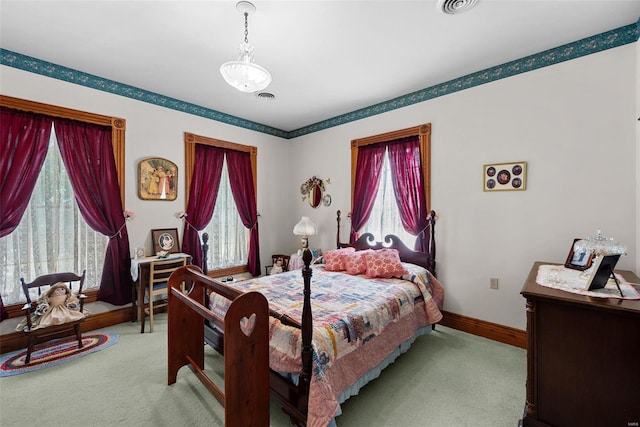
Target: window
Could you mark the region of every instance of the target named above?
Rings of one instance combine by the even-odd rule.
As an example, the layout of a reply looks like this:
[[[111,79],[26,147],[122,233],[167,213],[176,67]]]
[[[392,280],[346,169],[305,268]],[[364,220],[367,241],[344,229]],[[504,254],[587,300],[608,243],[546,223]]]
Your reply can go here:
[[[383,168],[379,186],[372,211],[369,220],[361,231],[361,234],[368,232],[380,239],[387,235],[392,234],[397,235],[407,247],[413,248],[416,238],[405,230],[403,226],[400,218],[393,187],[388,152],[389,151],[385,151]]]
[[[70,182],[63,164],[53,128],[47,155],[29,204],[19,225],[13,232],[0,240],[0,257],[5,265],[0,274],[0,288],[4,305],[17,303],[25,300],[20,282],[21,276],[30,281],[40,275],[52,272],[69,271],[79,273],[86,269],[86,290],[99,287],[108,238],[90,228],[83,219],[76,202]]]
[[[222,170],[220,186],[212,218],[209,224],[200,232],[201,237],[204,232],[209,233],[209,250],[207,256],[207,266],[211,270],[225,269],[231,267],[247,265],[248,256],[248,231],[244,226],[239,215],[231,190],[226,158]]]
[[[201,241],[203,233],[208,232],[207,272],[219,276],[259,271],[259,253],[257,228],[249,229],[246,223],[258,221],[255,210],[256,168],[257,162],[257,148],[188,133],[185,133],[185,175],[187,208],[193,209],[192,202],[196,207],[197,215],[206,213],[213,208],[213,216],[207,225],[196,236],[187,228],[182,238],[188,248],[199,243],[195,237]],[[204,201],[212,171],[221,167],[220,184],[214,206],[210,201]],[[247,197],[240,202],[240,211],[231,191],[232,186],[241,185],[244,191],[241,197]],[[203,182],[195,186],[200,198],[192,201],[190,193],[193,179],[197,183],[203,179],[203,173],[207,176]],[[197,158],[198,162],[211,162],[214,166],[202,168],[196,171],[196,150],[202,154]],[[228,164],[235,165],[230,176],[240,181],[230,182]],[[224,153],[224,160],[216,153]],[[253,189],[251,189],[248,180],[252,181]],[[250,220],[241,216],[251,216]],[[206,216],[197,220],[207,220]],[[204,156],[205,152],[213,157]],[[241,177],[235,178],[240,173]],[[221,150],[209,150],[215,148]]]
[[[0,106],[29,113],[42,115],[58,119],[67,119],[111,128],[111,141],[108,149],[112,150],[120,201],[124,206],[124,186],[125,142],[126,120],[118,117],[107,116],[11,97],[4,95],[0,95]],[[21,292],[19,279],[22,274],[27,278],[29,273],[16,270],[15,258],[34,251],[37,245],[44,250],[49,251],[51,246],[44,245],[42,237],[34,237],[26,241],[17,239],[17,246],[5,247],[5,243],[14,238],[11,244],[16,245],[14,235],[15,231],[0,239],[0,257],[6,257],[12,261],[6,263],[5,258],[0,258],[1,267],[0,272],[0,314],[4,314],[2,309],[6,306],[11,317],[20,310],[21,304],[11,304]],[[102,235],[95,235],[97,239],[93,242],[89,236],[92,231],[81,225],[79,213],[68,210],[67,214],[74,218],[70,225],[65,223],[65,230],[71,227],[75,234],[73,238],[74,246],[73,253],[79,253],[75,269],[83,269],[82,265],[89,265],[95,262],[95,279],[91,278],[84,283],[89,287],[98,287],[102,280],[102,267],[96,266],[104,261],[104,251],[98,249]],[[125,284],[121,284],[118,279],[113,282],[115,293],[108,295],[102,299],[119,304],[124,304],[126,299],[131,294]],[[125,265],[122,261],[123,256],[128,258],[129,254],[115,251],[114,255],[121,267]],[[89,299],[94,298],[97,292],[88,292]],[[54,234],[50,230],[41,231],[48,236]],[[69,248],[58,253],[64,252],[65,256],[70,256]],[[5,290],[5,284],[11,285],[11,291]],[[70,189],[64,196],[71,197],[72,193]],[[41,264],[41,268],[51,268],[50,266]],[[56,149],[55,155],[59,156],[57,146],[54,142]],[[116,277],[120,276],[120,272],[115,272]],[[44,209],[45,214],[52,213]],[[14,267],[8,267],[12,262]],[[111,270],[108,265],[104,268]],[[84,245],[84,256],[82,245]],[[17,298],[22,299],[22,295]]]
[[[430,209],[430,124],[424,124],[419,126],[358,139],[352,140],[351,144],[352,154],[352,189],[352,227],[358,228],[351,232],[350,240],[355,239],[354,231],[360,234],[368,231],[380,240],[387,234],[395,234],[410,248],[424,248],[427,235],[419,232],[425,229],[426,216]],[[403,176],[397,177],[396,183],[401,187],[404,218],[414,231],[413,235],[404,229],[400,215],[401,213],[395,199],[391,162],[390,158],[397,158],[395,163],[399,168],[406,163],[408,167],[403,172]],[[377,188],[374,187],[378,171],[380,171],[380,181]],[[421,185],[425,194],[412,190]],[[363,222],[368,215],[367,223]]]

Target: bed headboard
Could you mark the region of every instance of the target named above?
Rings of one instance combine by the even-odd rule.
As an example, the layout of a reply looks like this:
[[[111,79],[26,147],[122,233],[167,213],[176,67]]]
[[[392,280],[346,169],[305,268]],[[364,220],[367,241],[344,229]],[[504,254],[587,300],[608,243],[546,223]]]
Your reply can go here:
[[[428,252],[420,252],[409,249],[396,235],[388,235],[384,237],[383,241],[376,241],[375,237],[369,233],[362,234],[354,243],[344,243],[340,241],[341,211],[337,210],[337,227],[336,244],[337,248],[353,247],[357,250],[389,248],[397,249],[401,260],[407,262],[422,266],[429,270],[435,276],[435,268],[436,264],[435,259],[436,252],[435,237],[435,223],[436,213],[432,210],[429,216],[429,223],[427,229],[423,232],[428,233]]]

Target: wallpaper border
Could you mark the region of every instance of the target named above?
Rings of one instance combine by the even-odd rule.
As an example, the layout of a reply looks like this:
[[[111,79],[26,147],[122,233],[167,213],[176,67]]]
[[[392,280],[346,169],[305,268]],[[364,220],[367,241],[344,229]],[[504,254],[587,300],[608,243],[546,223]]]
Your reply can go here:
[[[259,132],[287,139],[291,139],[387,112],[498,80],[627,44],[636,42],[640,34],[640,19],[635,23],[602,33],[497,66],[470,74],[411,93],[306,126],[289,132],[251,121],[169,97],[44,61],[4,49],[0,49],[0,64],[129,98]]]

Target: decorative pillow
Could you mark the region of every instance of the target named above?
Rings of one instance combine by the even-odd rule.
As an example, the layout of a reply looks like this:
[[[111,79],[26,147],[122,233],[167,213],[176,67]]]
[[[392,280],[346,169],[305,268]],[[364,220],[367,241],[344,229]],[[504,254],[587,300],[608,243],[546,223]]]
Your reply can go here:
[[[357,251],[349,253],[343,255],[344,264],[347,273],[351,275],[356,275],[361,274],[365,272],[367,268],[366,259],[366,255],[371,252],[374,252],[370,249],[365,250]]]
[[[366,269],[365,276],[368,278],[373,278],[377,277],[382,278],[400,277],[408,272],[402,264],[400,260],[398,251],[395,249],[379,249],[381,250],[370,251],[366,256]]]
[[[343,259],[343,254],[347,254],[355,251],[355,248],[350,247],[346,248],[327,251],[322,254],[324,260],[325,266],[325,270],[330,271],[344,271],[345,267]]]

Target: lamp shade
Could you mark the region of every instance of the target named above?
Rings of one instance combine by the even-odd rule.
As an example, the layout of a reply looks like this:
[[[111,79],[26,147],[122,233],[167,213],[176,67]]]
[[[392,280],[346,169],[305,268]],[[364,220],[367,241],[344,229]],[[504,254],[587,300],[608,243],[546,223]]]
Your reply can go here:
[[[293,234],[300,236],[308,236],[315,235],[317,231],[316,225],[307,217],[303,216],[300,221],[294,226],[293,230]]]

